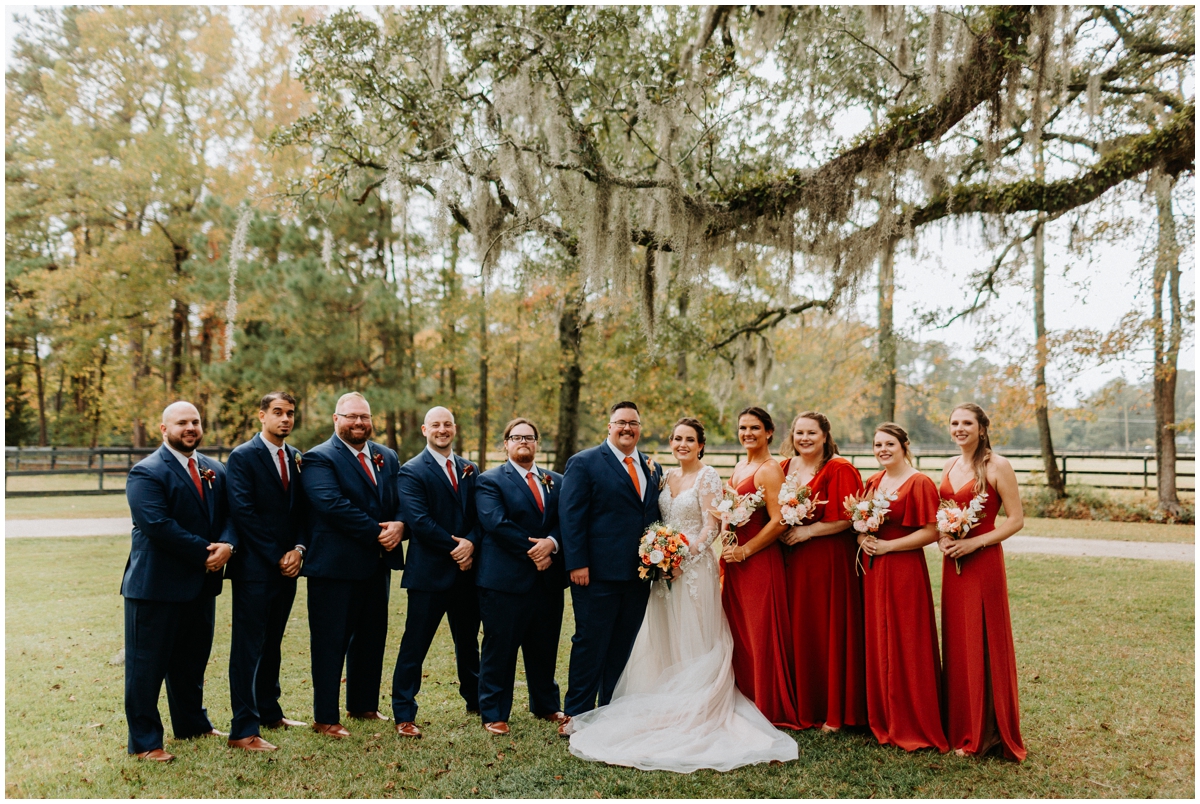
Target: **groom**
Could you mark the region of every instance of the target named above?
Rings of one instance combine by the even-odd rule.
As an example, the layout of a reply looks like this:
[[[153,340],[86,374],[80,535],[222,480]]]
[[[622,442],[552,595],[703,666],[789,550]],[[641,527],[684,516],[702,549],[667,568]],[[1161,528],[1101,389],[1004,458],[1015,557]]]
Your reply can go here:
[[[659,518],[658,498],[662,469],[636,450],[642,425],[636,403],[623,401],[611,406],[607,441],[571,457],[566,466],[559,503],[559,513],[566,568],[569,572],[576,629],[572,642],[565,709],[567,716],[579,715],[601,705],[608,704],[633,647],[647,606],[650,584],[637,578],[638,548],[643,532]],[[559,735],[567,736],[568,722],[559,727]]]

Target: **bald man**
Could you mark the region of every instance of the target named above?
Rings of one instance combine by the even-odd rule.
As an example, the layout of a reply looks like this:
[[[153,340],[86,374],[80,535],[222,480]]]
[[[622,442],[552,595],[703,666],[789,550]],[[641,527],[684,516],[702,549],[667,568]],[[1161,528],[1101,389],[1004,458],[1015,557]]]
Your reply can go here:
[[[479,471],[474,463],[453,454],[452,447],[458,429],[452,411],[440,406],[427,411],[422,428],[428,447],[401,468],[399,479],[403,517],[409,529],[409,547],[401,587],[407,590],[408,602],[405,627],[393,676],[392,706],[396,733],[401,737],[420,738],[422,733],[415,723],[423,663],[443,616],[447,617],[454,643],[460,693],[468,713],[478,713],[479,644],[480,612],[474,567],[474,553],[479,537],[474,496]]]
[[[132,544],[120,590],[125,599],[125,710],[129,734],[128,752],[143,760],[168,762],[175,758],[163,748],[164,730],[157,703],[164,680],[175,739],[225,735],[215,730],[203,705],[204,674],[214,637],[215,597],[221,593],[223,570],[238,544],[233,528],[228,524],[224,466],[196,452],[204,433],[199,412],[191,403],[180,401],[165,408],[160,426],[164,446],[131,468],[125,488],[133,522]]]

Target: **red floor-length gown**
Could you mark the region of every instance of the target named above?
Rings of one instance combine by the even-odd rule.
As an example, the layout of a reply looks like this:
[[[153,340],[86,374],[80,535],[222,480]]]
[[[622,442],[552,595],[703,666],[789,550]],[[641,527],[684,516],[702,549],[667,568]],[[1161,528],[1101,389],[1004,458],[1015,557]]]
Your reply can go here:
[[[855,570],[856,538],[853,529],[814,538],[785,549],[789,611],[792,628],[795,695],[800,728],[809,728],[827,725],[832,728],[867,725],[861,581]],[[864,485],[859,470],[847,459],[834,455],[808,483],[813,499],[825,502],[806,524],[849,520],[842,503],[847,496],[860,494]]]
[[[1000,743],[1007,758],[1022,762],[1027,754],[1020,732],[1017,675],[1003,549],[999,543],[978,550],[959,560],[961,575],[956,571],[954,558],[944,557],[942,593],[943,685],[944,724],[950,748],[983,755]],[[979,523],[968,533],[971,537],[992,531],[1001,502],[998,494],[989,484]],[[966,507],[975,494],[973,479],[955,492],[944,472],[939,495]]]
[[[863,554],[864,622],[868,719],[872,731],[881,744],[892,744],[909,751],[932,746],[942,752],[950,750],[942,726],[940,700],[940,667],[938,640],[930,581],[923,548],[876,556],[872,562]],[[917,472],[899,487],[897,500],[891,503],[891,512],[875,536],[883,541],[905,537],[935,521],[939,499],[936,486],[928,477]],[[865,493],[873,495],[884,475],[881,471],[866,481]]]
[[[791,680],[793,675],[790,623],[787,609],[784,562],[780,542],[775,542],[741,562],[724,564],[722,603],[733,638],[732,662],[737,686],[775,726],[796,730],[798,724]],[[737,529],[738,544],[746,544],[770,521],[765,504],[754,512],[748,522]],[[752,493],[756,487],[752,474],[736,488],[738,494]]]

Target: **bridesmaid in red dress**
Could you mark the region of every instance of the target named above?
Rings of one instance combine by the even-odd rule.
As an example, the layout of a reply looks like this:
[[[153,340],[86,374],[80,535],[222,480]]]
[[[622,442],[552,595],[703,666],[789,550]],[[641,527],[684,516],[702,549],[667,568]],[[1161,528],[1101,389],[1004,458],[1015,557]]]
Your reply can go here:
[[[998,747],[1006,758],[1021,762],[1027,755],[1020,732],[1017,676],[1002,541],[1023,528],[1023,515],[1016,477],[1010,462],[991,451],[988,430],[991,420],[977,404],[963,404],[955,409],[950,418],[950,433],[963,455],[948,460],[943,471],[940,495],[965,507],[975,495],[985,490],[988,495],[977,524],[964,539],[940,538],[939,546],[944,554],[942,594],[943,684],[944,721],[950,746],[960,755],[983,755]],[[997,527],[996,516],[1002,502],[1008,517]]]
[[[780,541],[792,546],[786,557],[789,612],[792,626],[795,693],[800,728],[821,727],[823,731],[835,732],[844,725],[867,726],[861,582],[855,570],[856,540],[842,502],[849,496],[862,494],[862,476],[851,462],[839,456],[827,417],[816,411],[801,413],[792,423],[790,438],[780,450],[790,456],[781,466],[786,476],[809,487],[812,499],[824,502],[804,524],[788,529]]]
[[[738,494],[753,493],[756,487],[763,487],[766,506],[756,509],[747,523],[736,529],[737,545],[724,547],[721,558],[724,571],[722,602],[734,642],[732,661],[736,685],[776,727],[798,729],[793,686],[791,632],[787,606],[784,561],[778,538],[784,530],[778,498],[784,474],[769,452],[775,426],[768,412],[758,407],[748,407],[738,415],[738,436],[748,455],[736,465],[730,483]]]
[[[898,495],[887,517],[875,534],[859,533],[858,540],[863,550],[864,620],[868,717],[871,730],[881,744],[893,744],[907,751],[930,747],[942,752],[950,750],[943,730],[940,702],[940,666],[933,599],[923,547],[937,541],[936,516],[939,500],[935,483],[912,467],[907,431],[890,422],[879,425],[874,436],[874,455],[884,469],[867,480],[865,493],[872,496],[877,491]]]

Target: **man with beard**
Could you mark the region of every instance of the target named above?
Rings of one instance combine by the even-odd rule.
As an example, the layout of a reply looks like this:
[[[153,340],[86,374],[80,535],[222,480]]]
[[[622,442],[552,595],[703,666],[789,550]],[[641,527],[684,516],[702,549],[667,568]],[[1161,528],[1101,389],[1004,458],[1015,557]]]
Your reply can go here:
[[[427,411],[422,428],[428,447],[403,466],[399,480],[402,504],[410,536],[407,567],[401,580],[408,596],[406,623],[394,671],[392,701],[396,734],[405,737],[422,737],[415,721],[424,660],[443,616],[447,617],[454,643],[460,694],[469,713],[478,713],[479,646],[480,612],[473,565],[475,547],[479,537],[475,507],[476,465],[452,453],[452,446],[457,430],[453,413],[440,405]]]
[[[301,464],[298,451],[284,442],[293,429],[296,399],[286,392],[274,391],[261,398],[259,416],[263,431],[231,452],[227,464],[230,517],[242,548],[226,569],[232,585],[233,599],[229,679],[233,715],[229,746],[251,751],[273,751],[276,747],[260,737],[260,726],[271,728],[301,727],[308,724],[286,718],[280,706],[281,643],[295,598],[298,577],[308,542],[304,494],[299,479]]]
[[[125,599],[125,711],[129,733],[128,751],[143,760],[169,762],[175,757],[163,749],[164,728],[158,710],[159,693],[165,679],[170,714],[176,739],[225,735],[215,730],[203,705],[204,674],[214,635],[215,597],[221,593],[223,568],[233,554],[238,540],[227,521],[224,466],[195,452],[204,434],[199,412],[191,403],[180,401],[167,406],[162,415],[163,447],[134,466],[128,474],[126,492],[133,522],[132,543],[120,590]]]
[[[370,440],[373,430],[369,404],[361,394],[352,391],[339,398],[333,415],[335,435],[303,455],[301,480],[311,514],[311,538],[302,573],[308,580],[308,605],[314,702],[314,732],[341,739],[351,733],[340,724],[340,684],[344,664],[349,717],[369,721],[389,719],[379,712],[379,692],[387,629],[390,572],[405,567],[400,543],[404,527],[399,517],[397,485],[398,459],[392,450]]]

